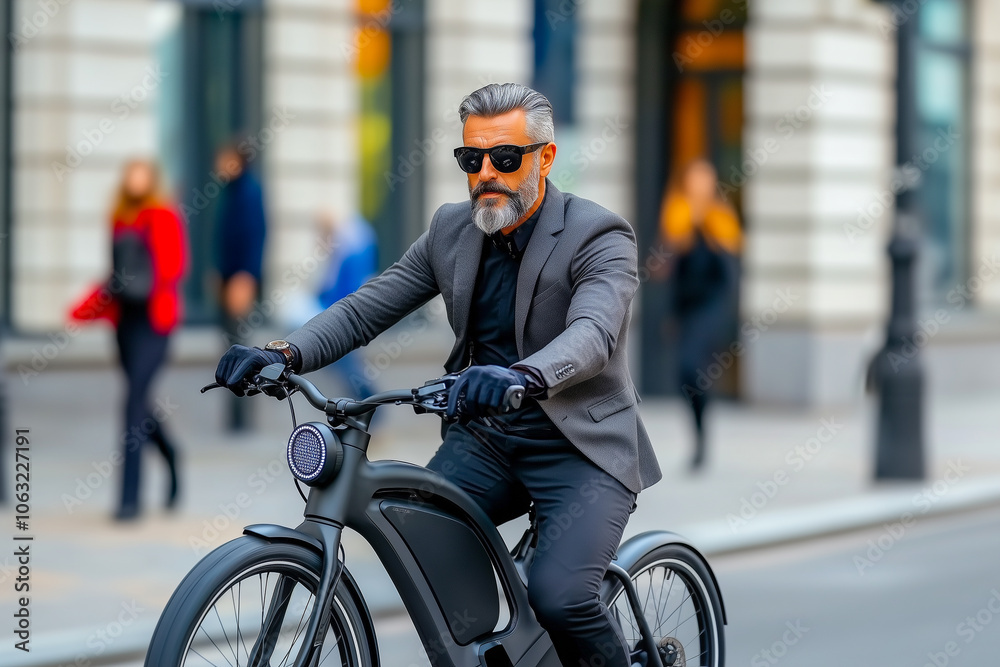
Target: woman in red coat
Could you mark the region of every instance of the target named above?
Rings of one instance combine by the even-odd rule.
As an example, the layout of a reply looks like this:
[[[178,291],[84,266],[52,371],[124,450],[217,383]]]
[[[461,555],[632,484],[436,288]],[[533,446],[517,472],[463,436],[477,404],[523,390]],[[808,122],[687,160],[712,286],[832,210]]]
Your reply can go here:
[[[72,313],[79,319],[108,318],[115,324],[119,358],[128,384],[125,408],[125,428],[122,438],[123,454],[121,500],[114,518],[127,521],[138,517],[142,448],[146,442],[155,444],[168,466],[170,479],[166,500],[167,508],[175,506],[178,492],[177,452],[166,436],[161,419],[150,407],[149,392],[154,377],[165,361],[169,335],[178,323],[181,315],[180,284],[184,274],[187,256],[184,227],[160,190],[157,165],[149,161],[136,160],[126,164],[112,216],[113,272],[109,281],[90,296]]]

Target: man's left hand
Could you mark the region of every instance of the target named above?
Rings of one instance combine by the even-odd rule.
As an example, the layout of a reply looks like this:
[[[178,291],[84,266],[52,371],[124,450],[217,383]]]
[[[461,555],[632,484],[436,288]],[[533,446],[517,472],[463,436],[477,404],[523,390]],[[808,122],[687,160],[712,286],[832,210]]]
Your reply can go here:
[[[253,309],[257,293],[257,281],[252,275],[244,271],[240,271],[231,277],[224,286],[223,305],[227,314],[234,319],[245,318]]]
[[[503,407],[503,401],[506,391],[513,385],[527,386],[526,376],[518,371],[495,365],[471,366],[462,373],[450,390],[446,417],[453,418],[458,414],[460,398],[463,402],[462,414],[471,417],[481,417],[500,411]]]

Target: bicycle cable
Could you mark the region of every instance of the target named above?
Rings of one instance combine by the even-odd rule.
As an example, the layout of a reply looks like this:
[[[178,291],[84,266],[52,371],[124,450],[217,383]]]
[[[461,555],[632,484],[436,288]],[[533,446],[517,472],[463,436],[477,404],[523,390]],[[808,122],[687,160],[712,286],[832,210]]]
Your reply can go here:
[[[285,394],[285,398],[290,409],[291,418],[293,425],[293,431],[297,426],[297,422],[291,397],[292,394],[285,385],[279,385]],[[302,488],[299,480],[293,475],[292,478],[295,484],[297,491],[304,502],[308,502],[307,497]]]

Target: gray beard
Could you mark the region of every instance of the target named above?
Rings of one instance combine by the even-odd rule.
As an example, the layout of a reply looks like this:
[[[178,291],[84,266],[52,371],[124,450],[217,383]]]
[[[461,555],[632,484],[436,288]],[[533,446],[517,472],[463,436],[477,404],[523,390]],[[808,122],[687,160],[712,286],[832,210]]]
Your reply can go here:
[[[506,203],[501,204],[481,199],[473,203],[473,219],[476,226],[487,235],[492,234],[512,226],[526,213],[537,198],[539,193],[540,160],[534,159],[532,168],[526,180],[518,190],[507,197]]]

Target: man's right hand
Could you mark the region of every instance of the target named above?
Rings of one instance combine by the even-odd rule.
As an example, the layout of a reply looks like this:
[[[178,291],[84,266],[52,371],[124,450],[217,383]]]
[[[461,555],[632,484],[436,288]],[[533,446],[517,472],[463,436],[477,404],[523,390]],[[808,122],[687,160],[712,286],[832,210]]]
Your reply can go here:
[[[221,358],[216,370],[215,377],[217,383],[227,388],[238,396],[245,396],[247,382],[253,379],[264,367],[274,363],[285,364],[285,356],[276,351],[251,348],[240,345],[233,345]]]

